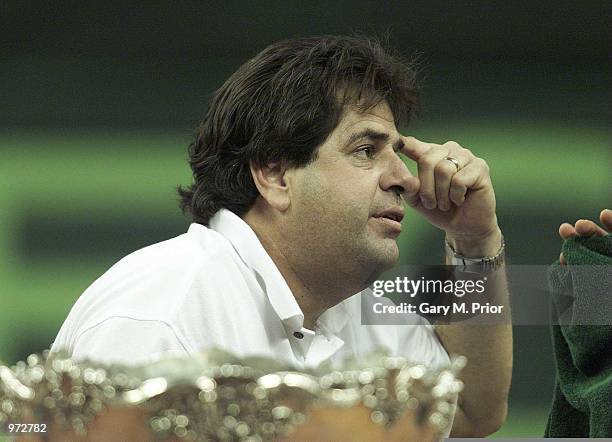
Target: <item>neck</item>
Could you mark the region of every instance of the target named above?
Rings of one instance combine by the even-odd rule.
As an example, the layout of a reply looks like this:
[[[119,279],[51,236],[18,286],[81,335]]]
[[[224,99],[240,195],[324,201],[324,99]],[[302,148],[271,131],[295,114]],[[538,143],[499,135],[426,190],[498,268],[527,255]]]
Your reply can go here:
[[[262,245],[277,267],[290,289],[304,315],[304,328],[314,329],[314,325],[319,316],[326,310],[335,305],[353,293],[346,294],[346,285],[337,284],[337,278],[333,278],[336,285],[342,287],[343,294],[336,293],[337,289],[331,283],[326,283],[325,279],[319,271],[308,269],[309,266],[300,265],[300,260],[292,253],[290,248],[282,246],[286,243],[279,228],[272,223],[264,220],[269,218],[257,216],[252,208],[243,218],[256,234]]]

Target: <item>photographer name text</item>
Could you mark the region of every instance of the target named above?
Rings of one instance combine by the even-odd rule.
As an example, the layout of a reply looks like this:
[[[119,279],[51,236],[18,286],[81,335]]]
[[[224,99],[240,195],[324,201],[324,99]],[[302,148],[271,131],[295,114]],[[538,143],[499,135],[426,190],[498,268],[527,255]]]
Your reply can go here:
[[[482,304],[476,302],[471,304],[463,303],[454,303],[451,305],[438,305],[426,303],[421,303],[417,305],[405,303],[400,303],[396,305],[387,305],[381,302],[373,304],[374,313],[379,314],[426,314],[449,315],[450,313],[457,314],[501,314],[504,307],[503,305],[496,305],[488,303]]]

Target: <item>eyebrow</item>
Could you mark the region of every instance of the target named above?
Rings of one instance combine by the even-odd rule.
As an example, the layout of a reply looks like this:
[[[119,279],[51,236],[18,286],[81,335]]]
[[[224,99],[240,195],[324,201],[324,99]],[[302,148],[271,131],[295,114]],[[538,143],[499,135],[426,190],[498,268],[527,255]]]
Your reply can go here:
[[[366,138],[376,141],[383,142],[387,142],[390,138],[389,134],[375,130],[371,128],[366,128],[358,132],[351,134],[347,142],[347,146],[352,144],[359,140]],[[403,140],[399,138],[393,143],[393,150],[397,152],[401,150],[404,146]]]

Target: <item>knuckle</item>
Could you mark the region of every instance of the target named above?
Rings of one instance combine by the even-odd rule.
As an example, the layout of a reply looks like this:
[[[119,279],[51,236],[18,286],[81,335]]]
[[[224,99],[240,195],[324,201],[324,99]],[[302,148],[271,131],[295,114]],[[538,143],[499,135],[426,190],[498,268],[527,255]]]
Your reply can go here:
[[[448,192],[456,199],[463,199],[467,190],[468,189],[464,187],[460,187],[458,188],[452,189],[451,192]]]
[[[434,152],[429,152],[425,154],[424,154],[420,160],[419,161],[419,167],[429,170],[433,169],[436,165],[437,161],[437,157]]]
[[[475,157],[471,150],[465,148],[461,148],[461,149],[460,153],[470,159],[474,159]]]
[[[481,167],[486,170],[489,170],[489,166],[488,164],[485,160],[481,158],[477,158],[476,160],[480,167]]]
[[[458,173],[454,175],[453,176],[451,180],[451,188],[459,190],[463,189],[467,189],[466,180],[466,178],[464,174],[460,174]]]
[[[457,141],[450,140],[445,143],[444,142],[444,146],[449,148],[453,150],[458,150],[462,149],[462,148],[459,143],[455,142]]]
[[[450,189],[449,195],[454,202],[459,202],[463,201],[467,188],[462,186],[456,186]]]
[[[455,165],[448,161],[442,161],[437,163],[434,169],[434,173],[437,178],[440,177],[444,177],[449,175],[455,172],[457,170],[456,169]]]
[[[463,196],[457,195],[452,195],[451,194],[450,199],[453,203],[457,205],[461,205],[463,202]]]
[[[451,198],[452,202],[457,205],[461,205],[464,201],[464,197],[462,196],[456,195],[452,195]]]

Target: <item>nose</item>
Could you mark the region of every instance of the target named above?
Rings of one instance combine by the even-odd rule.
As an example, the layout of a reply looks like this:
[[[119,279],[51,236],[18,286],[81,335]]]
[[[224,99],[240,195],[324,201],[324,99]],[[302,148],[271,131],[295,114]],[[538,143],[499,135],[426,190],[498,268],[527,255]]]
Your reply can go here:
[[[390,151],[385,165],[385,169],[381,175],[380,180],[380,186],[383,191],[392,191],[400,195],[407,193],[411,194],[418,190],[418,178],[413,175],[396,152]]]

